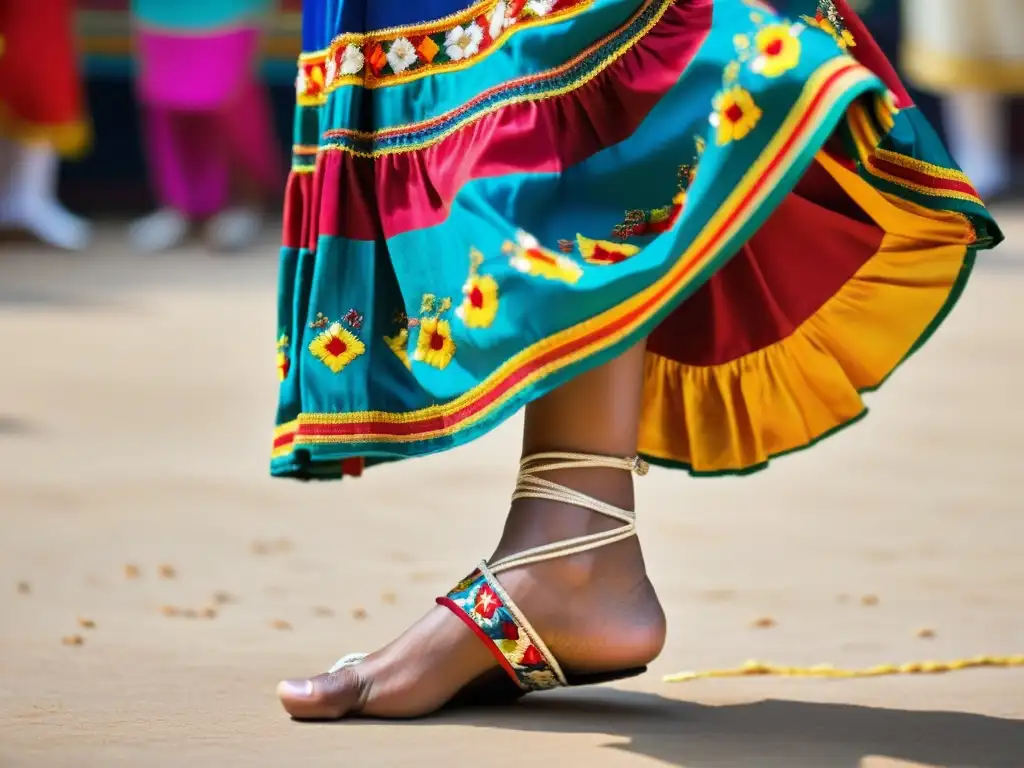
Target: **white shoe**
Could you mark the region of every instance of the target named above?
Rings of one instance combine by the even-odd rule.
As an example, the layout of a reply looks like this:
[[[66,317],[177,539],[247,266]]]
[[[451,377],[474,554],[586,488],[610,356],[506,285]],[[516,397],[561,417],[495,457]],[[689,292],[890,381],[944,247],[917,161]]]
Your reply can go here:
[[[21,200],[9,206],[5,206],[4,225],[23,229],[50,246],[70,251],[81,251],[88,247],[92,236],[92,227],[88,222],[71,213],[55,200],[37,199],[35,200]]]
[[[224,211],[217,215],[209,222],[207,232],[212,247],[221,251],[236,252],[249,249],[258,241],[262,231],[263,217],[256,209],[244,207],[235,207]]]
[[[150,253],[164,252],[180,246],[189,234],[190,225],[185,216],[176,210],[169,208],[162,208],[132,223],[128,234],[131,245],[138,251]]]

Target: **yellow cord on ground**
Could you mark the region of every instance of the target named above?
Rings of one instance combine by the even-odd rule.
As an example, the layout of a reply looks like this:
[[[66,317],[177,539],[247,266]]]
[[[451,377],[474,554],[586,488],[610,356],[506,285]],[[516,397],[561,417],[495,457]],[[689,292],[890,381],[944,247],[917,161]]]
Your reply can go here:
[[[664,677],[664,683],[682,683],[701,679],[755,676],[771,676],[840,679],[864,678],[906,674],[938,674],[981,667],[998,668],[1024,667],[1024,654],[1008,656],[982,656],[945,662],[939,661],[910,662],[898,665],[886,664],[860,669],[840,669],[828,664],[822,664],[811,667],[790,667],[750,660],[739,668],[684,672]]]

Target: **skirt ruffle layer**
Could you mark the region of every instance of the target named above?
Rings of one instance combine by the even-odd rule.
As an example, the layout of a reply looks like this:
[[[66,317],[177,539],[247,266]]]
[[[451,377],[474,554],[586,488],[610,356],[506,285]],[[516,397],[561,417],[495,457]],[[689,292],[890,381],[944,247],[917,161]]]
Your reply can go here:
[[[389,82],[384,70],[358,84],[338,77],[339,68],[396,42],[347,37],[325,54],[303,56],[294,170],[289,184],[282,255],[278,365],[282,381],[272,461],[273,474],[309,479],[357,474],[368,464],[428,454],[468,442],[567,380],[646,339],[645,393],[639,449],[648,460],[700,474],[749,473],[782,454],[811,445],[865,413],[861,394],[875,388],[935,330],[963,290],[976,252],[1002,238],[971,186],[946,154],[858,20],[846,12],[846,30],[827,23],[812,3],[792,1],[792,16],[778,17],[761,3],[732,0],[607,0],[576,4],[562,1],[552,23],[481,38],[479,62],[440,74],[424,70]],[[589,40],[554,58],[550,47]]]

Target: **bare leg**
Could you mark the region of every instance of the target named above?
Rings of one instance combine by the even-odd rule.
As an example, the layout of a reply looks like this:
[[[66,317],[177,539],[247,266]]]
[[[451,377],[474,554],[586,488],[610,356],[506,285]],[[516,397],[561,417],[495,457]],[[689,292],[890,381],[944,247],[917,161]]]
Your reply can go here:
[[[567,671],[577,673],[611,671],[644,665],[659,654],[665,639],[665,618],[647,575],[636,537],[596,550],[503,573],[501,581]],[[439,708],[463,687],[498,666],[484,645],[449,610],[437,607],[395,641],[369,657],[361,664],[330,675],[282,682],[278,692],[288,713],[300,718],[332,719],[358,713],[380,717],[422,716]],[[523,452],[572,451],[625,457],[635,454],[641,401],[644,348],[641,344],[614,361],[582,375],[527,407]],[[527,499],[513,502],[496,555],[504,555],[549,542],[607,529],[615,523],[571,504]],[[625,509],[633,507],[632,476],[618,469],[575,469],[547,474],[550,479]]]

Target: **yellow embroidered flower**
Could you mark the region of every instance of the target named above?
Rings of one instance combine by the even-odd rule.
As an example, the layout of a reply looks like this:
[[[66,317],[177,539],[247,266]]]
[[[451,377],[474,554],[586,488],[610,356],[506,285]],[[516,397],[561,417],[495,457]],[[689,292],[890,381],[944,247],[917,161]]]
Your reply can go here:
[[[582,267],[570,258],[542,248],[536,238],[520,230],[517,234],[517,244],[507,244],[506,249],[512,253],[510,262],[513,267],[523,273],[551,280],[559,280],[572,284],[577,283],[583,273]]]
[[[733,60],[725,68],[723,74],[724,80],[729,83],[735,82],[738,78],[741,71],[741,62]]]
[[[772,24],[760,29],[755,38],[755,46],[758,54],[750,66],[753,71],[771,78],[777,77],[795,68],[799,62],[802,48],[799,38],[800,32],[804,29],[803,25]]]
[[[433,317],[426,318],[421,321],[417,345],[414,355],[414,359],[428,364],[438,369],[444,369],[452,360],[457,347],[451,337],[451,329],[448,321]]]
[[[715,97],[713,106],[715,110],[710,117],[711,125],[716,128],[717,145],[726,145],[732,141],[742,139],[752,131],[759,121],[763,113],[754,101],[752,95],[740,86],[734,86],[726,90],[719,92]]]
[[[411,369],[411,362],[407,352],[409,337],[409,329],[403,328],[393,336],[389,337],[384,337],[384,341],[391,350],[399,359],[406,368]]]
[[[463,287],[464,300],[456,310],[456,314],[468,327],[477,328],[487,328],[492,324],[498,309],[498,284],[491,276],[471,275]]]
[[[290,369],[290,360],[288,356],[288,349],[290,342],[288,335],[282,333],[277,340],[277,367],[280,381],[284,381],[288,374]]]
[[[622,262],[640,252],[640,248],[634,245],[600,240],[593,240],[578,233],[577,241],[581,255],[587,263],[599,265],[608,265]]]
[[[357,357],[366,351],[363,342],[339,323],[335,322],[313,339],[308,348],[311,353],[334,373],[338,373],[342,370]]]

